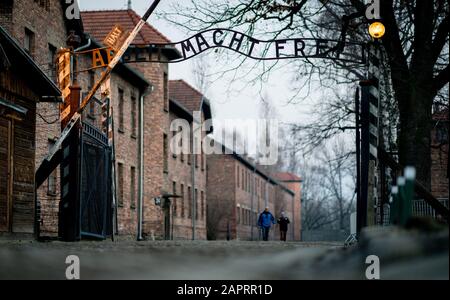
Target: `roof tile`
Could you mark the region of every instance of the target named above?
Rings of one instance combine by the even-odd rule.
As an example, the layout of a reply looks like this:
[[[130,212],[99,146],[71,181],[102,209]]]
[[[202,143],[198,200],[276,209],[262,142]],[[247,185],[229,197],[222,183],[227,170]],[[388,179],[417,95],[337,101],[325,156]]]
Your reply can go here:
[[[126,31],[132,31],[141,18],[134,10],[101,10],[97,11],[83,11],[81,14],[85,31],[91,34],[93,38],[100,42],[102,42],[115,25],[121,25]],[[133,42],[134,45],[163,44],[171,43],[171,41],[149,24],[147,22]]]
[[[191,112],[195,111],[199,111],[203,96],[201,93],[186,82],[182,80],[173,80],[169,82],[170,98],[175,100],[180,103],[184,106]]]

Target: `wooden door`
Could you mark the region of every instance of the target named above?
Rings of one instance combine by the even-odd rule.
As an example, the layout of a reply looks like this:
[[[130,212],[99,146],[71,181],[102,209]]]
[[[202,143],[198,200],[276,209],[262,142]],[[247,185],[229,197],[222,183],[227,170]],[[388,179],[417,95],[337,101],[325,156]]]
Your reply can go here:
[[[11,121],[0,117],[0,232],[9,232],[11,229],[11,177],[11,170],[12,164],[11,160],[12,146],[12,128]]]

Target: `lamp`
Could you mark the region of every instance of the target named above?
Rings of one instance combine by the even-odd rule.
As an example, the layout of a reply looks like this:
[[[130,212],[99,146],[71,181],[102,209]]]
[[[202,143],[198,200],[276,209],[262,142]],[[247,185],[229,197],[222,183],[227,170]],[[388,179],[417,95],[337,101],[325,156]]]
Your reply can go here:
[[[379,22],[375,22],[371,24],[369,28],[369,34],[375,39],[380,39],[385,35],[386,29],[383,23]]]

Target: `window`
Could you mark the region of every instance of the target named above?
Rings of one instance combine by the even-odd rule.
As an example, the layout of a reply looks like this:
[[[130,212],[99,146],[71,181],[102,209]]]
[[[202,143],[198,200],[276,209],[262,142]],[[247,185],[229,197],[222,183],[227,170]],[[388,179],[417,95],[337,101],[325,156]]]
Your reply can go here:
[[[35,3],[40,4],[38,5],[48,11],[50,10],[50,0],[34,0]]]
[[[204,220],[205,216],[205,198],[204,191],[201,191],[201,219]]]
[[[200,154],[199,152],[197,160],[198,159],[200,163],[200,165],[201,170],[204,170],[203,152],[203,142],[200,142]]]
[[[123,165],[122,163],[118,163],[118,203],[119,207],[123,207],[124,193],[124,180]]]
[[[47,194],[51,196],[56,196],[57,190],[56,191],[57,185],[57,169],[55,169],[50,175],[48,178],[48,187]],[[53,146],[54,146],[55,142],[51,141],[49,141],[48,148],[50,151]]]
[[[24,50],[31,56],[33,56],[34,50],[34,33],[30,30],[27,28],[25,28],[24,45]]]
[[[135,167],[131,167],[130,170],[130,207],[131,209],[135,209],[136,207],[136,169]]]
[[[171,141],[175,141],[176,136],[178,133],[179,132],[172,131]],[[176,151],[172,151],[171,150],[173,159],[175,159],[176,161],[177,156]],[[176,145],[176,146],[180,146],[178,145],[180,144]],[[174,148],[173,150],[175,150]]]
[[[57,48],[54,46],[50,44],[48,46],[48,69],[49,67],[48,73],[47,71],[49,77],[55,82],[56,82],[56,56]]]
[[[168,173],[168,167],[169,169],[168,160],[168,138],[167,134],[164,134],[163,139],[163,169],[165,173]]]
[[[180,153],[181,161],[182,162],[184,162],[185,158],[184,156],[185,154],[183,148],[184,139],[183,136],[180,140],[181,154]]]
[[[188,192],[187,190],[188,194],[188,218],[192,218],[192,196],[191,187],[188,187]]]
[[[91,90],[93,87],[95,83],[95,72],[91,70],[90,72],[89,70],[89,83],[88,90]],[[90,101],[89,106],[89,117],[94,118],[95,118],[95,101]]]
[[[177,198],[173,198],[173,212],[174,216],[177,216]],[[176,183],[174,180],[172,186],[172,191],[173,195],[177,195],[177,192]]]
[[[245,187],[245,180],[244,175],[244,171],[242,168],[241,173],[241,187],[244,191]]]
[[[240,224],[241,222],[241,211],[240,207],[237,207],[237,223]]]
[[[163,76],[163,80],[164,98],[164,109],[165,111],[169,111],[169,95],[168,78],[168,74],[166,73],[165,72]]]
[[[192,164],[192,160],[196,159],[194,158],[196,157],[192,154],[193,152],[193,139],[191,135],[191,138],[189,140],[189,148],[187,160],[188,165],[190,165]],[[190,127],[192,133],[193,128],[194,127]]]
[[[184,196],[185,196],[184,193],[184,184],[181,184],[180,188],[181,204],[181,217],[185,218],[185,211]]]
[[[198,194],[198,189],[195,189],[195,218],[197,221],[199,217],[198,210],[199,212],[199,207],[198,202],[199,204],[198,197],[199,199]]]
[[[119,113],[119,121],[118,128],[119,132],[124,132],[124,91],[121,89],[120,88],[118,92],[119,94],[119,101],[118,105]]]
[[[136,98],[137,97],[133,96],[131,98],[131,135],[132,137],[136,137],[137,121],[137,103]]]
[[[240,173],[239,166],[237,166],[237,187],[240,188]]]
[[[248,175],[246,171],[245,172],[245,191],[248,191],[248,183],[249,185],[248,179]]]

